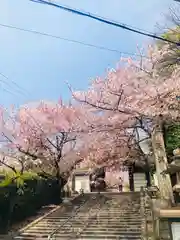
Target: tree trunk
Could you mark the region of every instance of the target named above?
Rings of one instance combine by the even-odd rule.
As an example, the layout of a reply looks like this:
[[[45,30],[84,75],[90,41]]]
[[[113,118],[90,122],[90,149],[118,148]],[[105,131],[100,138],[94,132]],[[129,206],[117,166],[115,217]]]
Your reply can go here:
[[[171,182],[169,174],[162,174],[163,171],[167,170],[167,167],[168,163],[165,149],[163,136],[163,132],[161,126],[161,124],[158,124],[152,135],[152,145],[154,154],[156,169],[158,184],[159,190],[160,188],[160,193],[161,199],[169,201],[170,203],[174,203],[174,199],[173,194]]]
[[[151,170],[145,172],[147,183],[147,187],[150,187],[151,185],[150,171]]]
[[[62,184],[60,172],[59,165],[57,165],[56,168],[56,180],[55,184],[54,195],[53,200],[54,204],[58,204],[62,202],[61,189],[62,191]]]
[[[147,157],[145,157],[145,174],[147,183],[147,187],[150,187],[151,185],[151,176],[150,178],[151,172],[150,165]]]

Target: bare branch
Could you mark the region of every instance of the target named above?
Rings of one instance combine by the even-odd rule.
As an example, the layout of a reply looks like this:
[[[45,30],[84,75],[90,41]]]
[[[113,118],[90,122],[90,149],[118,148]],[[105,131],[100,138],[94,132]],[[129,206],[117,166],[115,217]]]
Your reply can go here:
[[[6,163],[5,162],[5,158],[4,156],[2,160],[0,160],[0,162],[1,164],[10,169],[15,173],[17,173],[16,169],[14,169],[16,168]]]

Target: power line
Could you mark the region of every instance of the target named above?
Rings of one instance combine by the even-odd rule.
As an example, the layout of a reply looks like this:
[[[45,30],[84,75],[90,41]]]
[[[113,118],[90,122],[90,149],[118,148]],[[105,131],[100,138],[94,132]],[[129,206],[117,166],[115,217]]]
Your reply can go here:
[[[5,79],[0,79],[0,83],[2,83],[6,86],[0,85],[0,90],[4,90],[2,91],[9,93],[11,95],[15,96],[16,98],[19,97],[19,94],[25,97],[29,96],[27,95],[31,96],[31,94],[27,92],[27,90],[22,87],[12,80],[6,76],[2,73],[0,71],[0,76],[1,76]],[[9,88],[8,90],[5,86],[9,87]]]
[[[152,34],[154,34],[152,32],[144,30],[145,29],[138,28],[134,26],[126,24],[126,26],[135,28],[135,29],[146,32]],[[103,19],[115,22],[116,23],[124,25],[124,24],[119,22],[112,19],[103,17]],[[74,8],[75,10],[79,10],[80,12],[80,10],[88,14],[90,14],[90,12],[88,12],[83,9],[78,9]],[[70,8],[70,6],[63,4],[64,7]],[[102,17],[100,15],[94,14],[93,15],[97,17]],[[48,1],[50,2],[51,0]],[[36,2],[38,1],[33,1]]]
[[[71,39],[62,37],[55,35],[54,35],[47,33],[34,30],[23,28],[11,25],[3,24],[0,23],[0,26],[3,27],[11,29],[13,29],[17,30],[31,33],[44,36],[53,38],[58,39],[65,41],[72,42],[70,43],[75,43],[90,47],[111,52],[114,52],[120,54],[128,55],[133,56],[137,56],[147,58],[146,56],[138,54],[126,52],[124,52],[114,49],[108,48],[98,45],[96,45],[88,43],[81,41]]]
[[[105,18],[98,16],[95,15],[84,11],[80,11],[80,10],[69,7],[51,2],[49,2],[45,0],[30,0],[28,1],[44,4],[49,5],[54,7],[59,8],[65,11],[70,12],[74,14],[79,15],[85,17],[87,17],[100,22],[113,26],[127,30],[142,35],[155,39],[159,40],[180,46],[180,43],[169,40],[155,35],[147,32],[146,31],[142,31],[135,28],[129,26],[125,24],[121,24],[114,21],[109,20]]]
[[[0,71],[0,75],[4,78],[6,79],[5,81],[4,79],[0,79],[0,83],[1,82],[10,87],[11,88],[12,87],[9,82],[11,82],[13,86],[14,86],[18,89],[15,90],[19,92],[19,93],[25,95],[23,96],[28,96],[23,94],[25,93],[23,92],[27,91],[27,90],[20,86],[14,81],[12,80],[8,77],[2,73]],[[7,91],[6,88],[5,91]],[[7,82],[6,80],[8,80]],[[29,92],[28,94],[30,94]]]
[[[11,82],[14,86],[15,88],[15,85],[18,89],[18,92],[16,88],[12,89],[15,92],[9,91],[9,89],[2,88],[2,89],[10,94],[15,96],[15,97],[19,96],[15,94],[18,93],[16,94],[20,94],[27,97],[28,96],[29,96],[33,95],[24,88],[18,84],[14,81],[7,77],[7,76],[0,72],[0,75],[4,77],[6,80],[0,80],[1,81],[7,85],[7,86],[11,87],[11,85],[9,84],[10,83],[5,81],[7,80]],[[38,128],[40,127],[39,124],[29,112],[27,112],[28,116],[32,118],[35,121],[38,126]],[[10,115],[6,109],[6,113],[10,116]]]
[[[124,24],[121,22],[116,21],[110,18],[107,18],[103,17],[103,19],[111,21],[119,24],[128,26],[129,27],[134,28],[141,31],[152,34],[155,34],[149,31],[143,30],[145,29],[138,28],[134,26],[126,24]],[[80,12],[80,10],[88,14],[90,14],[90,12],[88,12],[83,9],[78,9],[74,8],[75,10],[79,10]],[[97,17],[102,18],[100,15],[94,14],[93,15]],[[63,4],[64,7],[71,8],[70,6]],[[50,1],[52,0],[48,0]]]

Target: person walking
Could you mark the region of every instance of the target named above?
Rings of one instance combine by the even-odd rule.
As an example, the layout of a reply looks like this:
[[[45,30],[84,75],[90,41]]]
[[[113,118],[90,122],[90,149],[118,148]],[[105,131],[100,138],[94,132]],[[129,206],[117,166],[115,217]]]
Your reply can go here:
[[[123,188],[123,180],[120,176],[119,178],[119,192],[122,192]]]

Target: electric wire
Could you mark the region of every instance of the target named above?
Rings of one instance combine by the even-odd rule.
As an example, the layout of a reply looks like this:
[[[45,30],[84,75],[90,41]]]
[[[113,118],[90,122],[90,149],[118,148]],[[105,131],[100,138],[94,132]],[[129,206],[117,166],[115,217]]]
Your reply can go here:
[[[74,14],[92,19],[106,24],[109,25],[120,28],[142,35],[155,39],[163,41],[169,43],[174,44],[178,46],[180,46],[180,42],[171,41],[171,40],[158,36],[154,34],[149,33],[145,31],[142,31],[124,24],[109,20],[109,19],[94,15],[94,14],[87,12],[78,10],[71,7],[67,7],[63,5],[57,4],[56,3],[44,0],[29,0],[29,1],[37,3],[44,4],[61,9],[62,10],[73,13]]]
[[[114,49],[108,48],[98,45],[96,45],[88,43],[81,41],[71,39],[55,35],[54,35],[47,33],[34,30],[23,28],[11,25],[5,24],[0,23],[0,26],[3,27],[7,28],[21,31],[30,33],[44,36],[53,38],[58,39],[65,41],[69,41],[68,42],[80,44],[85,46],[94,48],[111,52],[117,53],[121,55],[127,55],[140,57],[147,58],[145,55],[136,54],[136,53],[125,52]]]
[[[147,31],[145,30],[131,25],[125,24],[126,26],[135,28],[135,29],[146,32],[151,34],[155,34],[153,32]],[[124,25],[124,23],[116,21],[110,18],[103,17],[103,19],[112,21],[113,22]],[[91,13],[84,10],[85,9],[81,9],[73,8],[76,10],[82,11],[88,14],[89,14]],[[67,5],[63,4],[64,7],[71,8],[69,5]],[[97,17],[101,17],[101,16],[97,14],[92,14]],[[36,2],[38,1],[33,1]]]

